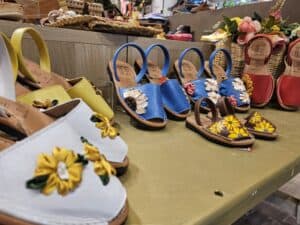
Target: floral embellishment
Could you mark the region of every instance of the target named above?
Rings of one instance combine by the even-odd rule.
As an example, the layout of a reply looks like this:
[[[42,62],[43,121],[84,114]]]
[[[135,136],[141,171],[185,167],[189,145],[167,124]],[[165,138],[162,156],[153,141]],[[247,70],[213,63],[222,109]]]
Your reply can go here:
[[[232,96],[227,97],[231,105],[235,107],[237,106],[237,102],[236,98],[232,95]]]
[[[83,167],[88,163],[81,155],[77,154],[73,151],[64,148],[56,147],[53,150],[52,155],[46,154],[39,154],[37,162],[37,166],[35,170],[34,178],[26,182],[26,187],[30,189],[41,190],[42,193],[49,196],[55,189],[60,195],[65,196],[70,192],[75,190],[81,182],[82,176]]]
[[[195,85],[191,82],[186,83],[184,84],[184,88],[186,92],[189,96],[193,96],[193,95],[195,91]]]
[[[205,80],[205,90],[209,92],[218,92],[218,90],[219,90],[217,81],[215,79],[211,79],[209,78]]]
[[[250,136],[249,132],[246,129],[236,117],[232,115],[227,115],[229,116],[226,116],[222,119],[212,124],[208,129],[210,132],[214,134],[223,136],[232,140],[235,140],[249,138]]]
[[[159,78],[159,83],[162,84],[166,82],[168,80],[167,77],[162,76],[162,77]]]
[[[250,96],[252,96],[253,91],[254,87],[253,86],[253,82],[248,74],[244,74],[242,77],[243,82],[244,82],[247,92],[249,95]]]
[[[96,127],[101,130],[101,135],[104,139],[104,137],[108,137],[112,139],[119,135],[117,128],[113,127],[111,124],[110,120],[106,117],[101,114],[97,113],[96,113],[89,119],[93,122],[94,122]]]
[[[214,92],[210,92],[208,93],[208,97],[212,102],[213,100],[213,102],[215,105],[220,97],[221,97],[218,93]]]
[[[255,131],[259,132],[274,133],[276,130],[275,126],[270,122],[263,118],[260,113],[256,112],[254,112],[248,119],[246,125],[246,126]]]
[[[243,81],[239,78],[234,78],[233,82],[232,83],[235,90],[243,92],[246,91],[245,85],[244,85]]]
[[[47,109],[51,107],[55,106],[59,103],[58,100],[54,99],[54,100],[47,99],[43,101],[41,100],[34,100],[32,104],[33,107],[41,109]]]
[[[148,99],[146,95],[140,90],[133,88],[129,88],[131,89],[126,90],[123,94],[124,99],[127,105],[138,114],[142,114],[146,113],[146,110],[148,106]]]
[[[99,149],[90,143],[89,143],[87,139],[81,137],[81,141],[83,142],[84,146],[84,154],[85,158],[94,163],[94,169],[95,173],[99,176],[103,184],[103,185],[107,185],[109,183],[111,174],[112,175],[116,175],[116,171],[108,161],[106,160],[105,156],[100,153]]]
[[[251,103],[250,102],[250,98],[247,92],[242,92],[241,94],[240,92],[240,97],[239,97],[242,102],[242,103],[247,104]]]

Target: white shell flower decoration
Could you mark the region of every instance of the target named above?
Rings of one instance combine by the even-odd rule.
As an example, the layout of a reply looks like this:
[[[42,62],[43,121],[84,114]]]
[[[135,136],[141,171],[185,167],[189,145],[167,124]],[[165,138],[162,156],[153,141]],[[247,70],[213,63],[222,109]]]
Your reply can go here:
[[[234,78],[234,81],[232,83],[235,90],[242,91],[246,91],[245,85],[244,85],[243,81],[239,78]]]
[[[250,102],[250,98],[248,93],[246,92],[242,92],[244,93],[241,93],[239,97],[242,102],[246,104],[249,104]]]
[[[215,105],[220,97],[221,97],[218,93],[214,92],[210,92],[208,93],[208,97],[212,102],[213,100],[213,102]]]
[[[146,95],[140,90],[133,88],[129,88],[131,89],[126,90],[123,94],[124,99],[128,106],[138,114],[142,114],[146,113],[146,111],[148,104],[148,99]]]
[[[208,78],[207,80],[206,78],[205,85],[205,90],[207,91],[211,91],[218,92],[218,90],[219,90],[217,81],[214,79]]]

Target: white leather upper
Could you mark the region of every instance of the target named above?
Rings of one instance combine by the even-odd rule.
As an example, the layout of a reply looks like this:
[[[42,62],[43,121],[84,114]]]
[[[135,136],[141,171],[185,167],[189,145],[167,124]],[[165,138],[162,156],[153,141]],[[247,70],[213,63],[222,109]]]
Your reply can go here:
[[[63,198],[55,192],[50,196],[46,196],[35,190],[26,189],[25,185],[26,181],[32,178],[35,170],[37,158],[40,153],[46,153],[51,154],[52,150],[55,146],[62,147],[72,150],[78,153],[83,153],[83,145],[80,140],[80,135],[71,124],[66,121],[71,119],[66,117],[58,120],[49,126],[37,132],[31,136],[1,152],[0,153],[0,212],[34,223],[46,225],[104,225],[116,217],[126,202],[126,191],[120,182],[116,177],[112,176],[108,185],[104,186],[98,176],[94,173],[93,164],[90,162],[84,169],[81,183],[76,190]]]

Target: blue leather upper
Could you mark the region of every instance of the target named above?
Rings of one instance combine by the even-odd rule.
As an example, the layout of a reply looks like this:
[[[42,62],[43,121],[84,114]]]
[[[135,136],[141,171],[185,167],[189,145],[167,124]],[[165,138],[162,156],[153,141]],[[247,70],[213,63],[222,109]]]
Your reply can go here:
[[[213,68],[213,62],[216,56],[219,52],[223,53],[226,59],[227,65],[225,73],[227,79],[223,80],[220,84],[220,94],[223,96],[232,97],[236,100],[237,106],[242,106],[249,105],[251,101],[248,101],[248,94],[244,85],[240,78],[235,78],[231,76],[232,64],[232,59],[230,53],[225,49],[216,49],[211,55],[209,61],[209,66],[212,74],[215,76]]]
[[[191,107],[188,99],[185,94],[183,89],[179,83],[178,80],[174,79],[169,79],[160,85],[162,97],[163,105],[170,110],[177,113],[182,113],[186,111],[189,111]],[[164,56],[164,64],[161,73],[163,77],[166,77],[168,73],[170,65],[170,57],[169,52],[166,47],[160,44],[153,44],[148,47],[145,52],[146,57],[148,57],[150,53],[155,47],[159,47],[163,52]]]
[[[178,80],[172,79],[170,79],[160,85],[161,87],[162,98],[164,106],[170,110],[171,110],[178,113],[182,113],[190,110],[190,105],[189,100],[183,89],[179,83]]]
[[[199,70],[197,74],[197,78],[200,79],[200,78],[203,74],[205,68],[204,65],[205,62],[203,54],[198,48],[186,48],[180,55],[178,61],[178,66],[180,71],[179,72],[181,77],[184,77],[182,69],[182,63],[184,59],[184,58],[188,52],[192,51],[196,53],[199,57],[200,61],[200,66]]]
[[[205,88],[205,79],[200,79],[196,80],[190,82],[195,85],[195,91],[193,95],[190,97],[195,101],[196,101],[201,98],[206,97],[208,97],[207,92]]]
[[[166,114],[163,108],[163,104],[161,96],[161,93],[159,85],[149,83],[147,84],[139,85],[133,88],[139,90],[148,98],[148,105],[146,109],[146,113],[142,114],[136,114],[141,118],[145,120],[155,119],[160,118],[158,119],[166,120],[167,118]],[[124,94],[126,91],[132,89],[130,88],[120,88],[119,91],[124,100]]]

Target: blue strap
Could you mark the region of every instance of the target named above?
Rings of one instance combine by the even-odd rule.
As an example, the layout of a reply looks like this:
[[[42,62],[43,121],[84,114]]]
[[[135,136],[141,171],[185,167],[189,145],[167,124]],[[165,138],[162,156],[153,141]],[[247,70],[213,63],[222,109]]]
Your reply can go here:
[[[180,76],[183,77],[184,77],[182,70],[182,63],[185,56],[188,52],[193,51],[199,56],[200,62],[200,66],[199,70],[197,74],[197,78],[199,79],[202,75],[204,71],[205,68],[204,67],[205,60],[204,59],[203,53],[197,48],[191,47],[193,48],[188,48],[186,49],[180,54],[178,64],[180,72]]]
[[[161,44],[153,44],[149,46],[145,51],[146,58],[147,57],[148,57],[150,53],[155,47],[159,47],[163,52],[164,56],[164,63],[163,67],[161,71],[161,74],[165,77],[167,76],[170,66],[170,56],[169,52],[167,48]]]
[[[226,64],[227,64],[225,73],[227,78],[231,78],[232,63],[232,59],[230,53],[226,49],[220,48],[221,49],[217,49],[210,55],[209,62],[209,66],[211,73],[215,78],[216,76],[214,72],[213,63],[216,56],[219,52],[223,52],[224,55],[226,59]]]
[[[124,48],[133,47],[138,50],[142,57],[143,63],[142,67],[140,71],[136,77],[135,80],[138,84],[139,83],[146,73],[147,69],[147,65],[146,56],[142,48],[136,44],[132,42],[124,44],[117,49],[113,57],[113,68],[115,77],[118,82],[119,80],[119,78],[117,74],[117,61],[119,54]]]

